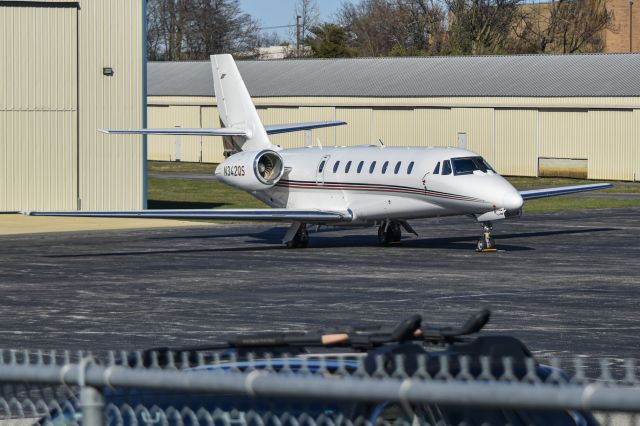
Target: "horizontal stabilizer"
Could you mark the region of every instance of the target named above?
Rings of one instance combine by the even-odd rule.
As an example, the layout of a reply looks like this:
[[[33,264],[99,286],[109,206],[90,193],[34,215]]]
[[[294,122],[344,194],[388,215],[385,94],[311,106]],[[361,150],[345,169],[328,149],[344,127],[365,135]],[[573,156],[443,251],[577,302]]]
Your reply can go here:
[[[98,129],[99,132],[107,134],[123,134],[146,135],[170,135],[201,136],[242,136],[247,137],[249,136],[247,131],[243,129],[227,128],[183,128],[178,127],[174,128],[139,129]]]
[[[107,134],[123,134],[146,135],[172,135],[177,136],[181,135],[188,136],[236,136],[251,137],[251,133],[244,129],[228,128],[185,128],[177,127],[175,128],[121,129],[98,129],[99,132]],[[323,121],[321,122],[295,123],[268,125],[264,126],[267,134],[276,134],[299,131],[316,129],[344,125],[348,123],[341,121]]]
[[[310,130],[322,128],[346,125],[347,123],[343,121],[325,121],[321,122],[296,123],[264,125],[267,134],[277,134],[282,133],[299,131],[306,130]]]
[[[581,192],[604,189],[613,187],[613,184],[604,183],[599,184],[592,184],[568,186],[551,188],[540,189],[520,191],[520,194],[524,200],[563,195]]]
[[[329,211],[306,209],[183,209],[159,210],[117,211],[23,211],[22,214],[36,216],[96,217],[133,218],[189,219],[247,220],[252,221],[287,222],[298,221],[308,223],[328,223],[351,222],[352,214],[347,211]]]

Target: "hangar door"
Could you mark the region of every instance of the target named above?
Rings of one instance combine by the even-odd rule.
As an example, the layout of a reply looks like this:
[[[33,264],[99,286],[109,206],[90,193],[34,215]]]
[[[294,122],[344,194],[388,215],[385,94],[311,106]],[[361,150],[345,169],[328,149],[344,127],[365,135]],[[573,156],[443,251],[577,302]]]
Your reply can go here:
[[[77,203],[77,7],[73,2],[53,3],[6,2],[0,1],[0,211],[14,211],[28,209],[76,209]]]

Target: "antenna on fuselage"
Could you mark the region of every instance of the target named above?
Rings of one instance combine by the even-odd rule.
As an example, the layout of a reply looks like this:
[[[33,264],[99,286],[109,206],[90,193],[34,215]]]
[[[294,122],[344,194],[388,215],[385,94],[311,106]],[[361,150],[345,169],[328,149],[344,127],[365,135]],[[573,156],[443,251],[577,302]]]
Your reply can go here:
[[[379,138],[378,141],[381,147],[385,147],[385,145],[382,140],[382,139]]]

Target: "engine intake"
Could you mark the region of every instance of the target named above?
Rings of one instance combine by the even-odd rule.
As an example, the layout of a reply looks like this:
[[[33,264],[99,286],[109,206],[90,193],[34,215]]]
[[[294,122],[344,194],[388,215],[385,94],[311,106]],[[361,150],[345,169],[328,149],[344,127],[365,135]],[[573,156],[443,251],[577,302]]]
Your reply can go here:
[[[284,171],[284,163],[281,156],[275,151],[271,150],[265,150],[258,152],[252,151],[236,153],[228,158],[216,168],[215,173],[219,180],[232,186],[245,190],[252,191],[268,189],[274,186],[280,179]]]
[[[263,151],[255,158],[254,170],[257,177],[260,181],[266,185],[274,185],[281,177],[284,169],[283,160],[275,151]]]

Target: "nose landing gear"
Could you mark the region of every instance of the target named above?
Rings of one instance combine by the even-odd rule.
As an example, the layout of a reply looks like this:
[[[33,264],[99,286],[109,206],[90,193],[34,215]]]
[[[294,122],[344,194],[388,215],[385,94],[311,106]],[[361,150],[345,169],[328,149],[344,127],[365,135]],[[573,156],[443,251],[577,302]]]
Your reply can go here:
[[[378,241],[381,246],[386,246],[394,244],[399,244],[401,239],[401,223],[394,221],[385,221],[379,226],[378,233]]]
[[[494,240],[491,235],[492,227],[492,222],[483,222],[483,236],[478,240],[477,245],[476,252],[495,252],[496,248]]]

